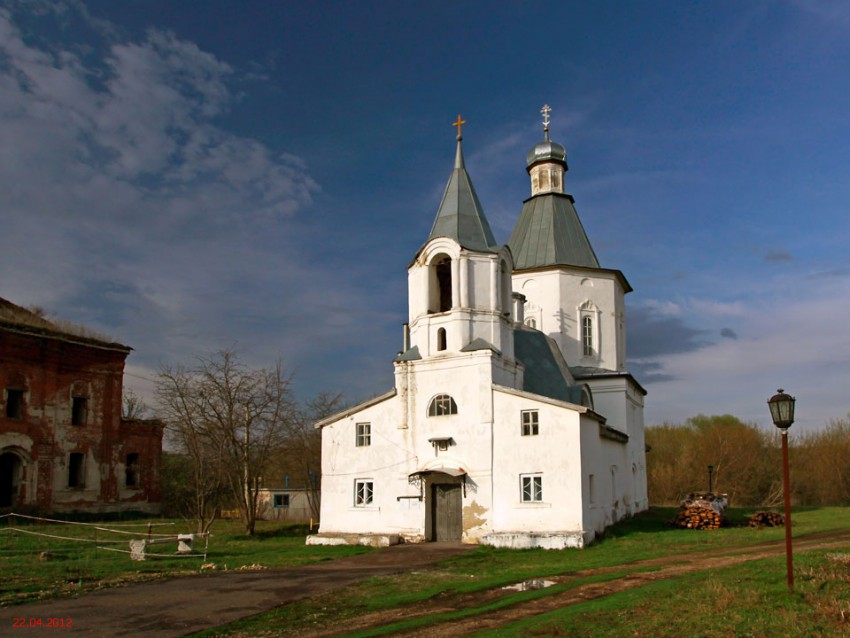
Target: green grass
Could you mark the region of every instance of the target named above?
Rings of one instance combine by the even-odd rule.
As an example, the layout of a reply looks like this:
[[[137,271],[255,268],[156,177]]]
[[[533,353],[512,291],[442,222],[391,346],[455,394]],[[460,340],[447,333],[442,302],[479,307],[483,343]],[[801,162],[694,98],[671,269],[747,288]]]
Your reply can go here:
[[[366,552],[370,548],[306,546],[304,539],[308,529],[302,525],[290,525],[267,521],[258,521],[255,536],[246,536],[239,521],[217,520],[212,529],[206,559],[199,557],[183,558],[174,556],[176,545],[153,545],[149,551],[171,555],[132,562],[128,554],[109,551],[103,547],[129,550],[129,539],[143,539],[147,532],[147,520],[98,522],[101,527],[131,532],[127,534],[108,533],[90,526],[46,524],[31,524],[26,521],[3,519],[0,528],[0,573],[4,574],[0,598],[0,606],[63,596],[136,582],[198,573],[205,564],[205,571],[235,569],[252,566],[269,567],[291,567]],[[173,525],[152,527],[154,533],[185,533],[193,531],[192,524],[182,520],[154,520],[154,524],[169,523]],[[10,526],[29,532],[76,538],[70,541],[11,531]],[[195,550],[203,552],[204,543],[198,538]]]
[[[716,531],[673,530],[665,524],[675,513],[675,508],[653,508],[648,512],[616,526],[599,542],[583,550],[548,551],[540,550],[504,550],[482,547],[442,563],[434,569],[395,577],[374,578],[343,590],[286,605],[256,617],[240,621],[196,636],[280,636],[321,627],[333,627],[357,617],[382,611],[405,610],[425,601],[460,601],[460,609],[411,619],[349,635],[364,636],[390,635],[435,623],[477,615],[533,598],[546,596],[586,583],[617,578],[625,574],[653,568],[629,566],[637,561],[676,554],[719,551],[751,546],[784,538],[784,528],[755,529],[742,526],[753,510],[734,510],[731,514],[732,526]],[[659,596],[658,590],[684,591],[683,607],[689,605],[687,592],[703,579],[708,578],[707,574],[697,574],[638,588],[600,601],[571,607],[569,614],[600,604],[603,624],[606,605],[622,605],[627,618],[635,601]],[[798,508],[794,513],[794,536],[850,528],[850,511],[844,508]],[[593,575],[576,574],[564,585],[537,591],[517,593],[465,607],[462,597],[529,579],[569,575],[587,570],[607,570]],[[731,570],[730,574],[755,572],[752,582],[723,582],[735,598],[737,589],[758,587],[760,568],[748,564]],[[778,597],[784,595],[784,561],[759,561],[769,565],[779,565],[779,574],[764,576]],[[710,596],[718,585],[709,581],[701,595]],[[532,629],[564,636],[547,625]],[[627,628],[621,635],[672,635],[661,633],[629,633]],[[726,632],[715,635],[771,635]],[[509,635],[522,635],[529,629],[522,627]],[[562,621],[556,617],[550,621],[555,628]],[[667,626],[662,619],[655,631]],[[688,635],[706,635],[691,631]]]
[[[732,526],[716,531],[676,530],[666,525],[676,511],[672,508],[656,508],[612,528],[601,541],[581,551],[505,550],[481,546],[431,568],[397,576],[370,579],[342,590],[281,606],[267,613],[195,636],[270,637],[339,626],[370,614],[388,613],[386,624],[349,635],[376,636],[415,630],[426,632],[429,625],[476,616],[594,582],[610,580],[653,567],[634,565],[644,559],[697,552],[718,552],[784,539],[784,528],[754,529],[740,526],[754,510],[732,510]],[[677,635],[714,636],[831,636],[850,629],[844,618],[850,618],[850,558],[813,552],[796,555],[797,593],[789,597],[784,585],[784,559],[772,559],[665,580],[505,626],[491,635],[650,636]],[[202,559],[165,558],[133,563],[128,557],[86,545],[5,532],[0,528],[0,570],[4,575],[0,605],[64,595],[137,581],[199,572]],[[305,546],[305,528],[260,521],[255,537],[245,536],[238,521],[220,521],[214,526],[207,561],[220,569],[236,569],[245,566],[286,567],[371,551],[362,547]],[[850,528],[850,508],[795,508],[793,533],[797,536]],[[544,590],[486,595],[504,585],[546,576],[560,577],[560,584]],[[433,604],[440,612],[392,623],[392,617],[418,608]],[[27,530],[67,535],[68,527],[28,525]],[[76,528],[74,535],[94,537],[92,528]],[[191,531],[186,522],[174,521],[173,531]],[[39,561],[40,552],[50,552],[50,560]],[[147,531],[143,520],[135,531]]]
[[[696,573],[665,581],[660,581],[603,598],[510,624],[498,629],[475,635],[500,637],[553,636],[568,636],[576,638],[609,638],[675,636],[700,636],[706,638],[724,638],[728,636],[784,636],[792,638],[810,638],[848,635],[850,629],[850,553],[811,552],[797,555],[795,592],[790,594],[786,586],[784,558],[767,559],[733,567]]]

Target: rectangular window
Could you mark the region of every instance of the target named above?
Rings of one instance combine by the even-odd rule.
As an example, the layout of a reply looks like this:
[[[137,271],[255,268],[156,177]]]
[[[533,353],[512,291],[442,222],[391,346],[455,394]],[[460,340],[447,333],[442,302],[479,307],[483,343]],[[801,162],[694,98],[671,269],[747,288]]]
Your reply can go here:
[[[273,507],[276,509],[288,509],[290,506],[290,494],[275,494],[273,498]]]
[[[68,472],[68,488],[82,488],[85,484],[85,454],[78,452],[74,452],[69,455]]]
[[[521,500],[524,502],[538,502],[542,501],[542,475],[523,475],[521,478]]]
[[[5,414],[7,418],[14,419],[19,419],[23,418],[23,399],[24,391],[19,389],[6,389],[6,405]]]
[[[583,355],[586,356],[593,356],[593,319],[589,316],[584,316],[582,319],[582,333]]]
[[[84,397],[73,397],[72,402],[72,417],[71,421],[72,425],[85,425],[87,421],[87,399]]]
[[[125,487],[138,487],[140,483],[139,476],[139,453],[130,453],[126,455],[125,464]]]
[[[361,447],[366,446],[370,446],[371,442],[371,427],[370,423],[356,423],[356,446]]]
[[[589,503],[593,504],[595,501],[595,494],[594,475],[590,474],[588,477],[588,493]]]
[[[521,430],[522,436],[535,436],[539,434],[539,416],[537,410],[527,410],[521,412],[521,421],[522,425]]]
[[[359,507],[371,505],[373,501],[373,481],[369,480],[355,480],[355,506]]]

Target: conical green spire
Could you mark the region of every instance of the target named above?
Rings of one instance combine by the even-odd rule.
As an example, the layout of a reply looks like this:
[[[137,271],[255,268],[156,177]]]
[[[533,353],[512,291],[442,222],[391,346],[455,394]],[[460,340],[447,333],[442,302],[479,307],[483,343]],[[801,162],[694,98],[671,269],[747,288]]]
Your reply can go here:
[[[480,202],[465,167],[462,150],[462,136],[458,133],[455,163],[428,240],[438,237],[448,237],[453,239],[466,249],[486,252],[498,251],[498,246],[484,213]]]

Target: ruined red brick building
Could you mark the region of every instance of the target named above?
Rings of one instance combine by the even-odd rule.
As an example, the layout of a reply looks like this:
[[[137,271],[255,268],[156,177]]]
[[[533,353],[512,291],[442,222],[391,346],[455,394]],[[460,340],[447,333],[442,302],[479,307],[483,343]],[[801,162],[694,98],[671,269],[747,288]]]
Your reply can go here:
[[[131,351],[130,347],[91,336],[81,329],[60,327],[39,315],[0,298],[0,509],[98,512],[132,510],[155,512],[159,509],[160,494],[159,479],[162,445],[162,424],[159,420],[122,419],[122,393],[125,359]]]

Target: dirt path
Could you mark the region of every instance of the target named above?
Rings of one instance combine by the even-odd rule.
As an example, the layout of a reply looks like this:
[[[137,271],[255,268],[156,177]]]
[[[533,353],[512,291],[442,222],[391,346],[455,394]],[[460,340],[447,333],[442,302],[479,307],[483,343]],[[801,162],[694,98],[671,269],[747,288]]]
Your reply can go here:
[[[725,567],[784,554],[784,539],[749,547],[731,549],[727,552],[713,551],[709,554],[698,552],[637,561],[630,564],[592,570],[577,571],[546,579],[557,584],[568,584],[576,579],[594,575],[632,570],[627,576],[606,582],[581,585],[571,589],[502,609],[440,624],[430,625],[420,630],[393,634],[393,636],[439,638],[463,636],[500,627],[506,624],[637,587],[653,582],[699,571]],[[348,620],[344,633],[337,628],[293,634],[301,638],[315,638],[344,635],[353,631],[380,627],[404,620],[478,607],[516,592],[500,588],[475,593],[440,597],[406,607],[403,612],[397,609],[362,616]],[[814,535],[794,539],[794,552],[824,549],[847,548],[850,543],[850,531]],[[639,571],[657,567],[655,571]]]
[[[398,574],[431,566],[441,560],[475,548],[447,542],[418,545],[399,545],[367,554],[310,565],[302,568],[198,575],[90,593],[73,598],[0,608],[0,636],[25,636],[30,637],[70,635],[87,638],[175,638],[260,613],[290,602],[343,588],[369,577]],[[603,583],[579,585],[571,589],[495,611],[435,625],[402,635],[436,637],[463,636],[663,579],[697,571],[724,567],[783,554],[785,541],[773,541],[746,548],[737,548],[724,552],[678,554],[595,570],[572,572],[546,578],[564,586],[581,577],[632,570],[627,576]],[[514,593],[501,587],[469,594],[448,594],[406,607],[347,619],[344,631],[338,626],[293,635],[313,637],[343,635],[352,631],[385,626],[401,620],[478,607]],[[796,538],[793,545],[796,551],[850,547],[850,531]],[[47,627],[50,618],[71,619],[72,629]],[[40,619],[45,626],[31,628],[29,619]],[[27,627],[15,627],[15,618],[25,618]],[[652,572],[639,571],[656,567]]]
[[[475,547],[458,543],[430,543],[421,545],[399,545],[361,555],[309,565],[303,568],[232,572],[183,577],[84,594],[77,597],[0,608],[0,636],[42,637],[72,635],[77,638],[174,638],[263,612],[288,602],[342,588],[369,577],[390,575],[428,567],[441,560],[470,550]],[[67,628],[68,618],[72,628]]]

